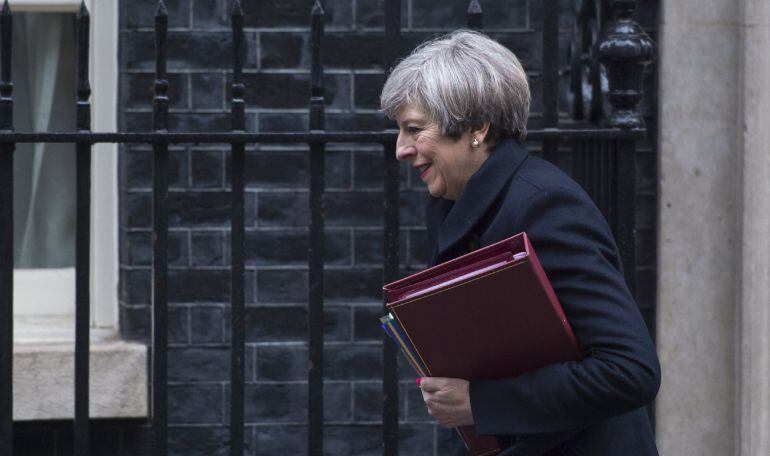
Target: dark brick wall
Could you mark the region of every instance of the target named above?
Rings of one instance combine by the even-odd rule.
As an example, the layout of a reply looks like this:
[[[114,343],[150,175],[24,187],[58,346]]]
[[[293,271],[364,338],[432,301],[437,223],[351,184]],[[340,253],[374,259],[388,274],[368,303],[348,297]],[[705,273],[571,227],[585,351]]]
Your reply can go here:
[[[294,145],[248,147],[246,209],[246,449],[252,455],[304,454],[306,450],[307,357],[306,326],[309,162],[306,147]],[[229,409],[229,189],[230,159],[228,146],[172,146],[170,165],[169,301],[169,428],[170,455],[227,455]],[[381,331],[379,327],[382,248],[382,149],[378,146],[330,144],[326,162],[326,195],[325,452],[334,456],[381,454]],[[311,0],[244,0],[246,39],[247,131],[306,130],[309,69],[308,23]],[[170,130],[214,131],[229,130],[230,37],[228,0],[167,0],[169,15]],[[383,121],[377,110],[379,92],[384,79],[382,66],[383,32],[383,0],[326,0],[327,25],[324,45],[328,130],[380,129]],[[151,262],[151,148],[146,146],[123,147],[120,156],[120,324],[124,339],[147,342],[150,330]],[[156,0],[120,0],[120,128],[124,131],[150,130],[154,53],[152,26]],[[542,3],[538,0],[482,0],[490,34],[513,49],[529,72],[533,91],[532,129],[540,124]],[[423,406],[411,369],[402,361],[400,406],[402,455],[446,454],[451,433],[433,425]],[[403,53],[430,36],[464,25],[467,1],[402,0]],[[401,257],[404,273],[423,267],[427,257],[422,217],[425,194],[418,177],[402,168]],[[150,435],[147,421],[96,422],[93,431],[93,455],[147,455]],[[71,423],[28,423],[20,425],[16,445],[22,455],[71,455]],[[562,0],[562,50],[572,28],[571,1]],[[654,168],[645,163],[643,170],[654,178]]]

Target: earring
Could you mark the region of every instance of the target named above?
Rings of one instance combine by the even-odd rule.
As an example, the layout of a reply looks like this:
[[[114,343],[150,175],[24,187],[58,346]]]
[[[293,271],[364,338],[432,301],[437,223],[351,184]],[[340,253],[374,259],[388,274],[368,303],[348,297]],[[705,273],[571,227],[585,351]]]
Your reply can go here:
[[[478,148],[480,146],[480,142],[475,138],[474,137],[471,143],[471,146],[474,148]]]

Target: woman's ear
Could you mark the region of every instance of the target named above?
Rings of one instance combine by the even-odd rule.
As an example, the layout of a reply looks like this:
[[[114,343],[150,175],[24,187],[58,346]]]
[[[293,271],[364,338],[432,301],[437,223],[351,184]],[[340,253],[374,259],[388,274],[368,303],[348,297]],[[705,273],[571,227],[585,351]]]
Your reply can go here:
[[[477,139],[480,143],[484,143],[490,130],[490,123],[486,121],[480,128],[471,131],[471,137]]]

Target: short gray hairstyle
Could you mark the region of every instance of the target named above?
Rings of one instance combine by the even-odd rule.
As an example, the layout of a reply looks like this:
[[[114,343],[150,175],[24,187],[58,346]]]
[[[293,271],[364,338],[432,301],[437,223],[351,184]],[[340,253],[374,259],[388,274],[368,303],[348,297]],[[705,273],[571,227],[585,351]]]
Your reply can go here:
[[[491,127],[485,141],[493,143],[502,138],[510,136],[522,139],[526,136],[526,127],[530,103],[530,92],[525,71],[516,56],[504,46],[480,33],[462,29],[423,43],[395,67],[385,83],[381,95],[381,108],[388,117],[394,118],[401,109],[410,106],[422,109],[437,125],[443,135],[457,138],[465,132],[479,128],[489,121]]]

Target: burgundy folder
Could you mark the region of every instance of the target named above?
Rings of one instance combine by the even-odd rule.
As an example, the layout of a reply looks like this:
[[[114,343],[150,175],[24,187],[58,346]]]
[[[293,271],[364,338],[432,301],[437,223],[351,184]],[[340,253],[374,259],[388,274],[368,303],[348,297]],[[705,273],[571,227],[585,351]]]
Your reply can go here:
[[[428,376],[460,378],[471,380],[513,377],[549,364],[578,360],[581,356],[576,339],[552,288],[525,233],[520,234],[384,286],[388,299],[387,307]],[[457,429],[473,455],[492,455],[500,450],[496,438],[489,436],[476,436],[473,426],[465,426]]]

